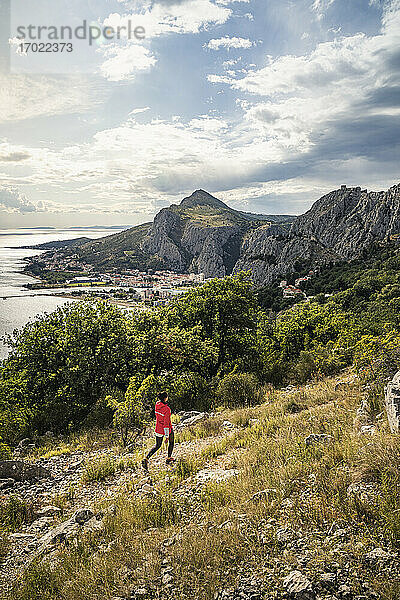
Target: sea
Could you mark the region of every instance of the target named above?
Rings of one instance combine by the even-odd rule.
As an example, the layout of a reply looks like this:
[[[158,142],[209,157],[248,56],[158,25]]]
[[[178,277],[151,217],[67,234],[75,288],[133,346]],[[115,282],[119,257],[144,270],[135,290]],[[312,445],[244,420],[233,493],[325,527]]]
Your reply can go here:
[[[20,328],[40,315],[54,311],[57,307],[74,300],[50,296],[51,290],[28,290],[24,286],[37,280],[23,273],[27,258],[31,256],[41,254],[44,250],[21,248],[21,246],[30,246],[52,241],[86,237],[94,239],[108,235],[128,227],[111,228],[88,227],[90,228],[42,228],[0,229],[0,359],[4,359],[9,354],[9,349],[4,342],[4,336]],[[56,289],[53,291],[59,293],[62,289]]]

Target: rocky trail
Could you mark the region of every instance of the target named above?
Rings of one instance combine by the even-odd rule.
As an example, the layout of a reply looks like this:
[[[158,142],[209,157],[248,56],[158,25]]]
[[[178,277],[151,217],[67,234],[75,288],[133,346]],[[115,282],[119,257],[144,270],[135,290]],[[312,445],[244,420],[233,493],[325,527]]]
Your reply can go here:
[[[101,529],[103,514],[97,510],[96,504],[107,500],[112,504],[112,499],[122,494],[156,494],[153,477],[161,471],[167,471],[161,482],[176,470],[176,464],[166,467],[166,447],[163,443],[161,450],[151,459],[148,473],[141,468],[137,453],[120,453],[117,448],[104,448],[92,451],[79,450],[66,454],[22,461],[25,467],[20,474],[21,458],[11,461],[0,461],[0,495],[4,498],[17,497],[33,506],[32,522],[21,527],[9,535],[10,548],[7,556],[0,565],[0,593],[8,591],[18,576],[34,558],[54,551],[59,543],[69,538]],[[222,481],[238,473],[233,469],[225,469],[223,463],[228,460],[226,455],[218,457],[196,475],[197,488],[210,480]],[[174,455],[177,460],[200,452],[209,445],[214,444],[230,433],[232,427],[229,423],[225,434],[176,443]],[[83,477],[87,466],[103,459],[124,461],[123,467],[114,474],[101,481],[86,482]],[[192,495],[194,484],[184,480],[174,494],[180,497],[185,494]],[[144,448],[148,447],[154,437],[148,433],[140,443]]]
[[[325,384],[283,390],[279,400],[283,410],[291,409],[289,415],[277,411],[272,403],[257,407],[245,415],[238,413],[232,422],[220,420],[218,429],[211,425],[206,431],[193,430],[176,444],[177,465],[166,467],[166,445],[151,460],[148,474],[139,466],[143,449],[122,453],[115,447],[105,447],[26,461],[29,466],[38,469],[40,477],[35,480],[1,484],[3,497],[17,496],[34,504],[34,519],[10,535],[10,551],[0,567],[0,596],[8,591],[35,557],[43,557],[50,566],[87,534],[96,534],[94,551],[103,562],[113,552],[119,533],[104,537],[108,514],[120,516],[121,498],[144,500],[155,506],[163,496],[168,481],[175,481],[169,492],[178,514],[173,525],[147,526],[140,532],[144,553],[142,565],[135,571],[124,565],[127,574],[114,589],[123,591],[103,596],[91,593],[90,598],[105,597],[109,600],[179,600],[190,596],[190,586],[196,578],[207,577],[207,562],[201,562],[193,547],[193,573],[182,571],[185,554],[192,552],[191,544],[197,544],[200,552],[219,552],[216,545],[223,540],[233,545],[236,561],[228,576],[218,575],[215,595],[200,596],[220,600],[397,600],[396,592],[386,591],[388,585],[400,590],[399,553],[382,528],[374,533],[363,515],[358,522],[336,506],[337,516],[313,521],[313,513],[321,508],[328,516],[334,496],[321,505],[325,487],[322,477],[332,477],[322,466],[327,459],[337,461],[334,486],[341,486],[341,503],[371,519],[372,511],[380,509],[379,480],[348,477],[353,464],[340,459],[339,446],[357,458],[370,447],[387,448],[392,441],[384,415],[371,416],[356,381],[351,377]],[[88,466],[102,460],[122,460],[125,465],[102,481],[86,481],[85,474]],[[236,504],[225,501],[217,508],[204,502],[209,482],[238,490]],[[276,464],[283,479],[274,480],[268,470],[260,481],[268,481],[267,485],[254,487],[254,481],[268,456],[268,444],[275,444],[276,456],[282,455]],[[149,447],[153,439],[150,433],[143,441],[143,447]],[[259,454],[252,454],[259,438],[262,442]],[[195,425],[198,417],[190,415],[187,425]],[[147,574],[151,567],[153,559],[158,565],[152,575]],[[292,460],[295,466],[292,476],[288,472]],[[258,455],[258,464],[248,461]],[[195,577],[190,585],[187,575]]]

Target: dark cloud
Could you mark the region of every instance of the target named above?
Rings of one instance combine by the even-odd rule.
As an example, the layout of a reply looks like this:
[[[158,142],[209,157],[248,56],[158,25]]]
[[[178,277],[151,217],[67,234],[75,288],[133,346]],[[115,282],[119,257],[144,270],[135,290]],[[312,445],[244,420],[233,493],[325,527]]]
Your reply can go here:
[[[366,98],[366,103],[373,107],[380,108],[387,108],[400,107],[400,85],[395,85],[393,86],[389,86],[377,89],[370,93]]]
[[[30,154],[25,152],[11,152],[13,153],[5,154],[0,154],[0,161],[5,162],[20,162],[26,160],[30,158]]]

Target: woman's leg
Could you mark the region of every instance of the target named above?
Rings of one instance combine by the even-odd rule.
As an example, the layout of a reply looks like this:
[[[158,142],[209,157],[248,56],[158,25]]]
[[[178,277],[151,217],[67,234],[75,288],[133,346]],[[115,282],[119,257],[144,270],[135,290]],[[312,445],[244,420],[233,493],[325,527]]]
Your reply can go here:
[[[154,447],[149,451],[146,457],[146,461],[147,460],[154,454],[159,450],[162,444],[163,438],[162,436],[156,436],[156,443]]]
[[[169,436],[168,454],[168,458],[170,458],[172,455],[174,447],[174,431],[172,430]]]

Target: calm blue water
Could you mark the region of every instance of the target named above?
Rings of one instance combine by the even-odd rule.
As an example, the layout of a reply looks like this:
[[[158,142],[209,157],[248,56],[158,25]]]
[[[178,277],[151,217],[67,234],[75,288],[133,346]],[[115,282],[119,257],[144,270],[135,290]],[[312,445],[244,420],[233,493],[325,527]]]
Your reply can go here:
[[[104,229],[90,229],[77,231],[65,229],[26,229],[0,230],[0,337],[13,332],[15,328],[20,328],[28,322],[35,319],[38,315],[55,310],[59,306],[72,301],[65,299],[48,296],[48,291],[40,290],[34,291],[26,290],[23,285],[36,280],[21,273],[25,263],[24,258],[40,253],[40,250],[18,249],[18,246],[32,245],[55,240],[70,239],[83,236],[95,239],[109,234],[116,233],[115,229],[110,230]],[[7,348],[0,340],[0,358],[4,358],[8,352]]]

